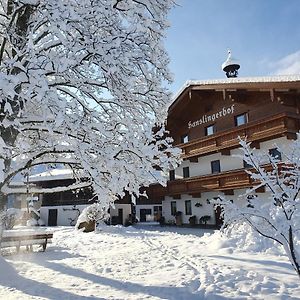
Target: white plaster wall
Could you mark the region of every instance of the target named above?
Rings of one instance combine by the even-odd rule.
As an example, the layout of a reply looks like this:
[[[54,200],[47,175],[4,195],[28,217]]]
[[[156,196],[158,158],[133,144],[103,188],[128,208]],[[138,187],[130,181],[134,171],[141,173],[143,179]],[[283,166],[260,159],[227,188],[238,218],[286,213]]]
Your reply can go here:
[[[221,172],[237,169],[243,168],[243,159],[240,157],[236,157],[243,154],[242,150],[238,148],[230,150],[230,155],[221,155],[221,153],[217,153],[200,157],[198,158],[198,162],[191,162],[188,160],[183,161],[181,165],[175,170],[175,178],[179,179],[183,178],[183,167],[189,167],[190,173],[190,177],[205,175],[211,174],[211,161],[220,160]],[[284,149],[289,149],[292,141],[287,139],[286,137],[283,137],[260,143],[260,149],[256,151],[264,151],[268,152],[269,149],[276,148],[276,145]]]
[[[212,174],[211,169],[211,161],[220,160],[221,172],[230,170],[234,169],[238,169],[243,167],[243,162],[242,158],[236,157],[234,156],[242,152],[238,149],[231,150],[231,155],[222,155],[219,153],[209,155],[198,158],[198,162],[190,162],[189,160],[183,161],[181,165],[175,170],[176,175],[176,179],[183,178],[183,167],[189,167],[190,171],[190,177],[205,175]]]
[[[64,207],[66,209],[71,209],[75,206],[71,205],[66,205],[64,206],[42,206],[40,210],[41,218],[45,223],[47,226],[48,224],[48,214],[49,209],[57,209],[57,225],[60,226],[70,226],[70,220],[67,218],[72,218],[73,220],[76,216],[76,222],[77,220],[77,215],[78,215],[77,211],[68,211],[70,210],[64,211]],[[76,205],[75,208],[80,210],[80,213],[88,205]]]
[[[201,193],[201,198],[192,198],[190,195],[184,194],[181,195],[181,199],[176,199],[176,200],[171,197],[166,197],[162,204],[163,205],[162,210],[162,214],[165,218],[166,222],[171,221],[175,221],[175,217],[171,215],[171,201],[176,201],[177,211],[182,211],[182,219],[184,224],[189,224],[189,218],[193,215],[196,215],[197,219],[197,223],[199,223],[199,218],[205,215],[211,216],[211,218],[207,224],[215,224],[215,215],[213,205],[209,203],[207,203],[207,199],[213,199],[211,198],[216,197],[221,193],[215,192]],[[186,215],[185,212],[185,200],[191,200],[192,211],[192,215]],[[195,206],[196,202],[202,204],[202,206],[198,207]]]
[[[284,149],[289,149],[291,144],[294,141],[290,140],[289,140],[285,137],[281,137],[276,139],[270,140],[260,143],[260,149],[263,150],[267,150],[272,148],[276,148],[276,146],[277,146]]]
[[[226,198],[234,201],[242,206],[247,204],[247,201],[245,197],[239,197],[244,194],[245,194],[246,190],[244,189],[234,190],[234,195],[230,195],[224,196],[223,192],[210,192],[202,193],[200,198],[193,198],[189,195],[185,194],[181,195],[181,199],[174,199],[171,197],[166,197],[162,204],[162,214],[165,218],[166,222],[171,221],[175,221],[175,217],[171,215],[171,201],[176,201],[177,211],[182,211],[182,219],[184,224],[188,224],[190,219],[191,215],[185,215],[185,200],[191,200],[192,206],[192,214],[197,216],[197,222],[199,225],[199,218],[205,215],[211,216],[211,219],[206,224],[215,224],[216,220],[215,219],[215,214],[213,204],[209,203],[210,202],[206,200],[210,200],[218,196],[222,196]],[[265,193],[257,193],[262,202],[267,201],[270,195],[269,191]],[[202,204],[202,206],[198,207],[195,206],[196,202]]]
[[[71,205],[66,205],[62,206],[42,206],[40,210],[41,218],[45,223],[47,226],[48,222],[48,214],[49,209],[57,209],[57,225],[60,226],[70,226],[70,220],[67,218],[71,218],[73,219],[76,217],[75,225],[76,224],[78,212],[77,211],[67,210],[63,210],[66,209],[71,209],[75,206]],[[115,209],[111,209],[111,216],[117,216],[118,214],[118,209],[121,208],[123,209],[123,223],[125,223],[125,221],[128,217],[129,214],[131,214],[131,205],[129,204],[115,204]],[[81,213],[83,209],[87,207],[89,205],[76,205],[75,208],[80,210],[80,214]]]

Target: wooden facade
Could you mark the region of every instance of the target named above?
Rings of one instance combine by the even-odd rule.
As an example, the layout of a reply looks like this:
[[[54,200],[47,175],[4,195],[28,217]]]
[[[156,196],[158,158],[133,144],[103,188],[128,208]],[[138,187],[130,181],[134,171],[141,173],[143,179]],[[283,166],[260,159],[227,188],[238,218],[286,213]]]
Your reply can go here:
[[[253,147],[259,149],[262,142],[273,140],[282,137],[289,139],[296,139],[300,126],[300,76],[292,77],[276,77],[249,79],[242,78],[214,81],[192,82],[182,89],[170,107],[168,113],[167,127],[174,141],[174,145],[182,149],[182,160],[197,163],[199,158],[204,158],[209,155],[216,153],[226,156],[231,155],[231,150],[239,147],[238,137],[245,138],[252,143]],[[212,174],[169,180],[166,187],[155,185],[150,186],[147,191],[149,198],[163,200],[167,196],[176,199],[180,199],[180,195],[187,194],[193,197],[200,197],[202,192],[213,191],[219,191],[230,194],[232,190],[247,188],[254,184],[243,168],[233,169]],[[239,125],[237,120],[240,116],[244,117],[244,123]]]

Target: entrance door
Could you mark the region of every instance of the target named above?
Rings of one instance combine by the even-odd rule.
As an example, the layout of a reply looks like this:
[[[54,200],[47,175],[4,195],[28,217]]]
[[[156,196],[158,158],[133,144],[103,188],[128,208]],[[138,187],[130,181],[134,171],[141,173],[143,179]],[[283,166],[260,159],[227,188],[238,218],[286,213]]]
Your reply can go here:
[[[140,209],[140,222],[146,222],[146,215],[151,215],[152,211],[151,209]]]
[[[49,209],[48,214],[48,226],[57,226],[57,209]]]
[[[123,225],[123,209],[118,209],[118,216],[119,224]]]

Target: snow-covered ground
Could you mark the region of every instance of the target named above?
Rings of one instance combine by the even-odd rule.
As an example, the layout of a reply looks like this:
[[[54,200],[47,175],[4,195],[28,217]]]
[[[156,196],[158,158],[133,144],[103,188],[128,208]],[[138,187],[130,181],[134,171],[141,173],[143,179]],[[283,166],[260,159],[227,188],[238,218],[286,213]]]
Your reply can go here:
[[[22,253],[0,257],[0,299],[56,299],[60,300],[71,299],[185,299],[189,300],[197,299],[300,299],[300,281],[287,259],[279,250],[268,250],[263,241],[246,237],[242,241],[233,238],[229,240],[217,233],[212,236],[212,231],[196,229],[164,227],[127,227],[112,226],[102,228],[97,234],[76,232],[71,228],[59,228],[54,235],[53,243],[48,246],[46,252]]]

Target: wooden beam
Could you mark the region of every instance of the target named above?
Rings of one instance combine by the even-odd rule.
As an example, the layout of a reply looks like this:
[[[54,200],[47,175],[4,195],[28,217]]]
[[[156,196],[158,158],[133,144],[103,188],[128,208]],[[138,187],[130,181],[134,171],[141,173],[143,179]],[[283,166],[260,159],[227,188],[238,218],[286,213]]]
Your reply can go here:
[[[255,190],[255,192],[260,193],[265,193],[265,186],[263,186]]]
[[[223,91],[223,100],[226,100],[226,89],[223,89],[222,93]]]
[[[297,138],[297,134],[295,133],[287,133],[287,135],[286,135],[288,140],[296,140]]]
[[[231,151],[228,149],[223,149],[220,151],[221,155],[230,156],[231,155]]]
[[[250,143],[252,144],[250,145],[252,149],[253,148],[260,149],[260,142],[256,142],[258,141],[254,142],[256,141]]]
[[[272,102],[274,102],[274,90],[272,89],[270,89],[270,97]]]
[[[181,194],[176,194],[178,195],[173,195],[172,198],[175,199],[181,199]]]
[[[198,163],[198,157],[190,157],[187,159],[191,162],[195,162]]]
[[[223,195],[234,195],[234,190],[232,189],[228,189],[230,190],[225,190],[221,191],[225,194]]]
[[[192,198],[201,198],[201,193],[190,193],[188,194],[192,196]]]

